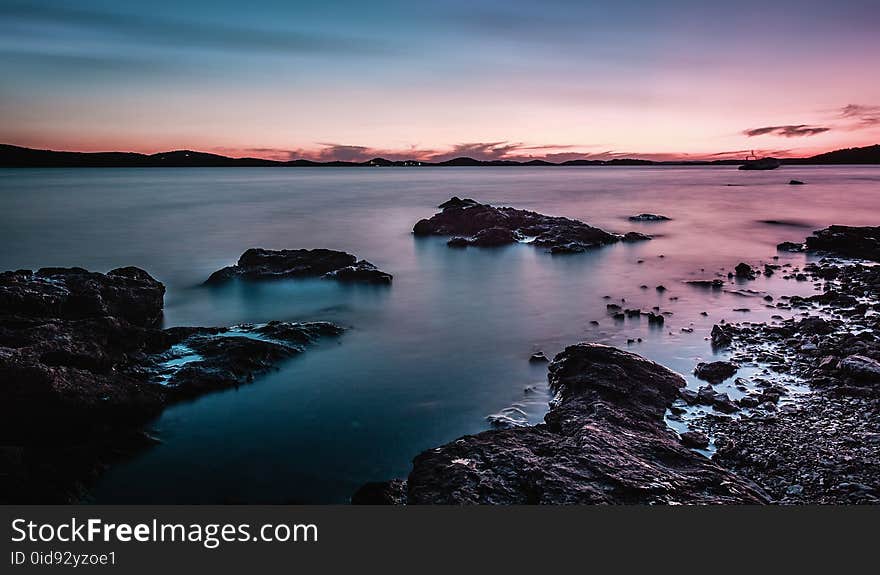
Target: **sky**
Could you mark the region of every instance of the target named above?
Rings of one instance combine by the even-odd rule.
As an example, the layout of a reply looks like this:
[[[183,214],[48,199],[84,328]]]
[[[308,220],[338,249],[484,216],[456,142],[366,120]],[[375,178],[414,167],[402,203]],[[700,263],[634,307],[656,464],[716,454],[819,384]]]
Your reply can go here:
[[[695,159],[741,157],[753,149],[758,155],[801,156],[880,142],[880,3],[876,0],[739,2],[669,1],[445,0],[441,2],[242,0],[125,2],[100,0],[0,2],[0,143],[59,150],[155,152],[182,149],[271,159],[362,160],[373,158],[436,160],[457,157],[563,160],[585,158]]]

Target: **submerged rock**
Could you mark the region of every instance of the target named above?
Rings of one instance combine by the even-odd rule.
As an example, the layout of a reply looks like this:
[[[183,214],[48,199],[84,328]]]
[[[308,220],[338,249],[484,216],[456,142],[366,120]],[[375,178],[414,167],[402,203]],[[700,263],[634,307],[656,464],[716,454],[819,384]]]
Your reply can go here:
[[[500,504],[689,503],[764,503],[765,497],[752,484],[728,472],[684,446],[666,426],[663,417],[685,383],[679,375],[637,355],[604,345],[583,343],[566,348],[550,365],[548,379],[556,395],[543,424],[504,430],[493,430],[462,438],[416,456],[406,484],[406,504]],[[388,497],[402,485],[400,481],[363,487],[353,499],[360,503],[401,503],[400,498]]]
[[[651,237],[634,232],[624,235],[610,233],[580,221],[563,217],[549,216],[535,212],[507,207],[497,207],[455,197],[440,206],[443,210],[430,218],[421,220],[414,225],[413,234],[420,236],[438,235],[443,236],[456,236],[447,243],[452,247],[461,247],[467,245],[496,246],[522,241],[526,241],[538,247],[546,248],[552,253],[579,253],[588,249],[621,241],[640,241]]]
[[[672,218],[667,217],[663,215],[647,213],[637,214],[628,218],[630,221],[653,222],[668,221]]]
[[[34,273],[28,270],[0,273],[0,444],[16,450],[22,456],[13,461],[0,459],[0,500],[7,502],[67,502],[77,500],[82,480],[93,477],[108,458],[148,445],[140,426],[172,402],[217,389],[236,386],[251,381],[254,375],[273,367],[278,361],[302,351],[302,346],[324,335],[337,335],[341,329],[329,323],[295,324],[283,322],[228,328],[184,328],[160,329],[165,287],[139,268],[121,268],[102,275],[79,268],[45,268]]]
[[[205,283],[210,284],[218,284],[234,278],[249,280],[259,280],[316,277],[323,277],[345,282],[355,282],[379,284],[390,284],[393,276],[380,270],[366,260],[359,260],[353,255],[340,251],[324,249],[270,250],[259,248],[252,248],[243,253],[236,265],[224,268],[213,273]]]
[[[725,283],[722,279],[711,279],[689,280],[684,283],[694,286],[714,289],[722,289]]]

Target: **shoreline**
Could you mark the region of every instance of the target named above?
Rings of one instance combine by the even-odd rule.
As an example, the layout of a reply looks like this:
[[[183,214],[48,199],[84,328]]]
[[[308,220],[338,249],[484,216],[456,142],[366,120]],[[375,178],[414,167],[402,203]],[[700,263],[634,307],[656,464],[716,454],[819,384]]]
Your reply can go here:
[[[697,392],[679,386],[663,405],[671,417],[684,413],[689,405],[708,404],[714,411],[687,421],[688,431],[676,433],[664,422],[655,439],[670,450],[676,444],[703,461],[732,473],[742,488],[726,494],[713,493],[678,466],[665,481],[670,465],[669,452],[638,449],[645,418],[635,421],[620,415],[641,392],[655,398],[665,376],[677,375],[631,352],[587,343],[569,346],[549,364],[548,382],[555,394],[544,423],[467,435],[416,456],[408,478],[366,483],[352,496],[352,504],[483,504],[682,503],[880,503],[880,339],[880,264],[825,258],[802,269],[785,270],[784,280],[821,282],[822,293],[809,297],[787,296],[768,306],[801,311],[801,318],[763,323],[741,322],[714,326],[710,345],[732,350],[731,360],[697,364],[695,374],[708,383]],[[880,261],[880,228],[831,227],[815,232],[799,249]],[[712,387],[735,376],[741,366],[749,365],[782,375],[789,385],[755,379],[754,391],[735,401]],[[806,397],[778,408],[779,398],[804,381],[811,389]],[[635,493],[627,480],[644,468],[653,469]],[[754,280],[758,272],[746,264],[739,264],[736,277]],[[652,363],[651,376],[645,379],[640,362]],[[709,458],[700,455],[712,442],[715,449]],[[781,268],[766,266],[763,274],[771,275]],[[599,484],[586,487],[573,477]],[[578,361],[580,366],[573,374],[570,365]],[[574,441],[574,452],[563,448]],[[682,466],[681,453],[674,459]]]
[[[680,376],[631,352],[586,342],[568,347],[549,364],[551,390],[557,393],[543,424],[485,431],[420,454],[408,480],[368,484],[352,497],[355,503],[801,503],[876,502],[880,480],[876,453],[880,363],[880,267],[851,260],[823,259],[798,269],[767,264],[762,271],[742,263],[729,273],[729,281],[748,282],[763,274],[821,286],[822,292],[811,296],[783,296],[766,304],[804,317],[763,323],[739,322],[714,326],[711,345],[731,348],[730,360],[696,365],[697,376],[708,383],[697,392],[686,389]],[[83,502],[83,487],[107,466],[154,443],[143,431],[143,424],[173,401],[189,399],[213,390],[246,384],[318,337],[342,332],[330,323],[290,324],[283,322],[215,328],[159,328],[165,287],[138,268],[122,268],[103,275],[76,268],[46,268],[35,273],[23,270],[0,274],[0,371],[16,383],[4,391],[5,406],[24,408],[4,420],[1,456],[3,482],[29,493],[28,500],[44,502],[49,492],[68,502]],[[466,234],[471,242],[502,224],[512,233],[503,244],[521,235],[542,237],[541,246],[582,252],[619,238],[578,221],[454,198],[416,228],[434,235]],[[263,278],[284,277],[294,261],[298,274],[327,276],[358,262],[356,277],[370,281],[379,270],[347,253],[319,251],[246,252],[229,273]],[[779,250],[839,253],[880,261],[880,229],[833,226],[817,232],[803,244],[780,243]],[[748,394],[734,400],[712,388],[749,364],[811,383],[811,396],[793,407],[777,405],[787,388],[755,379]],[[709,405],[715,413],[687,420],[688,431],[674,432],[665,420],[695,405]],[[813,447],[849,458],[819,467]],[[36,438],[27,436],[28,427],[39,421],[52,422]],[[817,432],[835,425],[843,430],[814,441]],[[774,452],[792,444],[800,449],[780,459]],[[848,480],[832,482],[825,467]],[[160,385],[160,378],[176,378],[173,386]],[[711,459],[701,450],[714,442]],[[35,381],[48,386],[33,394]],[[300,268],[304,256],[312,267]]]

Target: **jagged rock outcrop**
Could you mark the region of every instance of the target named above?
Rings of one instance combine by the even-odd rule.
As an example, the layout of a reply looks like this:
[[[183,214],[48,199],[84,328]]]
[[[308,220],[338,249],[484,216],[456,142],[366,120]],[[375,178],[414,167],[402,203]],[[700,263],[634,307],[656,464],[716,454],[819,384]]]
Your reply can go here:
[[[635,354],[599,344],[583,343],[565,348],[549,366],[549,382],[556,395],[542,425],[490,431],[463,437],[417,456],[405,486],[405,499],[408,504],[534,504],[764,503],[764,495],[750,483],[722,469],[709,460],[685,447],[665,423],[663,417],[685,383],[681,376]],[[404,498],[401,482],[365,485],[352,500],[359,503],[401,503]]]
[[[0,272],[0,502],[73,502],[80,494],[81,482],[95,475],[105,460],[150,445],[140,426],[170,403],[210,391],[244,384],[322,336],[337,335],[343,330],[332,324],[320,322],[302,324],[283,322],[227,328],[184,328],[160,329],[165,287],[139,268],[121,268],[102,274],[78,268],[47,268],[36,271]]]
[[[346,282],[354,282],[376,284],[390,284],[393,276],[382,271],[366,260],[358,260],[354,255],[339,251],[324,249],[270,250],[259,248],[252,248],[243,253],[236,265],[227,267],[215,272],[206,280],[205,284],[219,284],[234,278],[249,280],[260,280],[317,277],[321,277]]]
[[[880,261],[880,226],[870,227],[862,227],[834,225],[814,232],[812,236],[806,238],[806,250],[811,251],[822,251],[844,256]]]
[[[507,207],[497,207],[467,199],[453,198],[440,205],[442,211],[427,219],[420,220],[413,228],[413,234],[421,236],[437,235],[442,236],[455,236],[447,243],[452,247],[464,247],[470,245],[487,247],[505,245],[519,241],[527,242],[555,253],[578,253],[588,249],[621,241],[640,241],[650,239],[647,235],[633,232],[623,235],[611,233],[591,226],[583,222],[563,217],[549,216],[535,212]]]

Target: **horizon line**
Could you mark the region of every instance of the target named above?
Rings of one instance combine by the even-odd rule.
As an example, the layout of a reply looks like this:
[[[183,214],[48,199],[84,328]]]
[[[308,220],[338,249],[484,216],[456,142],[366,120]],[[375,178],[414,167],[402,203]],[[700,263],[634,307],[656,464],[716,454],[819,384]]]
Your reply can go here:
[[[529,164],[568,165],[574,162],[617,163],[624,161],[635,161],[655,164],[674,163],[719,163],[742,162],[752,151],[724,152],[700,155],[656,153],[622,153],[606,152],[598,154],[587,154],[561,161],[548,160],[546,156],[519,156],[481,157],[477,155],[456,155],[452,152],[445,156],[437,154],[427,159],[416,156],[390,158],[393,154],[380,154],[384,150],[363,149],[374,151],[379,155],[363,159],[322,158],[314,159],[306,156],[294,157],[284,160],[254,155],[228,155],[185,148],[160,151],[150,153],[118,150],[88,151],[63,149],[35,148],[14,144],[0,143],[0,147],[18,150],[24,153],[87,155],[99,156],[112,154],[138,156],[145,158],[150,158],[170,154],[195,154],[235,161],[256,161],[280,165],[302,163],[322,165],[330,164],[369,165],[375,162],[385,162],[393,164],[438,165],[466,161],[497,164]],[[880,143],[866,146],[831,149],[807,156],[780,156],[764,155],[762,150],[757,150],[763,157],[775,157],[783,161],[805,160],[831,153],[875,147],[880,147]],[[643,158],[642,155],[656,158]],[[655,159],[660,155],[664,159]]]

